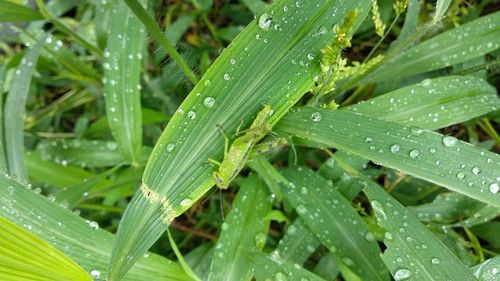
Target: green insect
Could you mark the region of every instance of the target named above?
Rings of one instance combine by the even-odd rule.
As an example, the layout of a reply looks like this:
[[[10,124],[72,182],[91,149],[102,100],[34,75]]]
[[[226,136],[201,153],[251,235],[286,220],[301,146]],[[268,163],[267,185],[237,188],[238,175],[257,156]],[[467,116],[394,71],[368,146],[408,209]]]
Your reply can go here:
[[[239,173],[244,167],[256,142],[257,142],[264,137],[271,131],[271,127],[267,122],[272,114],[273,111],[269,105],[266,105],[259,113],[249,128],[245,130],[243,135],[235,139],[228,151],[228,140],[222,131],[225,139],[225,151],[223,161],[220,163],[211,159],[208,161],[219,165],[219,169],[213,173],[213,175],[216,185],[221,189],[227,189],[230,183]]]

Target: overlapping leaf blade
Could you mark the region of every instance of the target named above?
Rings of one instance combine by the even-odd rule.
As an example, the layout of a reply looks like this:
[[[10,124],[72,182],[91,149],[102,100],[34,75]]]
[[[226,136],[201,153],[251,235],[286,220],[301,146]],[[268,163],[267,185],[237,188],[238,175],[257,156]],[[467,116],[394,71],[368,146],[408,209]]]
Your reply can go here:
[[[242,251],[252,252],[259,252],[265,244],[269,225],[269,220],[264,219],[271,209],[271,198],[264,183],[259,179],[257,175],[253,175],[243,181],[233,204],[233,208],[223,224],[222,231],[216,244],[212,259],[208,281],[212,280],[216,281],[223,280],[251,280],[253,274],[251,273],[252,265]]]
[[[146,35],[143,27],[141,23],[123,1],[114,1],[112,9],[110,28],[108,35],[106,52],[104,54],[105,60],[103,64],[104,68],[104,93],[109,126],[120,151],[124,157],[135,165],[141,160],[142,136],[141,102],[140,99],[140,80],[142,56],[142,51]]]
[[[500,100],[496,93],[496,89],[483,80],[473,76],[447,76],[434,79],[426,79],[420,83],[401,88],[361,103],[345,108],[348,110],[401,123],[429,129],[437,129],[472,119],[500,108]]]
[[[286,233],[279,243],[278,246],[273,254],[278,258],[288,262],[302,264],[313,254],[316,249],[320,245],[320,241],[316,237],[307,227],[301,218],[299,217],[288,227]]]
[[[30,49],[29,49],[21,61],[17,68],[8,94],[6,99],[5,106],[4,115],[2,119],[4,123],[5,150],[7,155],[8,170],[10,174],[15,175],[21,179],[26,179],[26,169],[24,163],[24,118],[26,102],[29,92],[32,78],[40,52],[44,38],[43,38]]]
[[[379,257],[380,251],[375,240],[366,238],[373,237],[369,232],[365,223],[348,201],[338,191],[332,190],[325,180],[313,171],[302,167],[297,168],[288,168],[283,173],[290,183],[282,188],[285,196],[292,204],[306,225],[316,236],[336,257],[338,262],[343,264],[364,280],[389,280],[388,272]]]
[[[113,239],[113,235],[97,226],[96,224],[82,218],[72,212],[40,195],[35,193],[26,186],[1,173],[0,176],[0,216],[23,227],[43,239],[76,262],[88,272],[94,271],[93,276],[99,274],[101,278],[106,278],[106,271],[109,260]],[[136,281],[143,280],[146,275],[154,280],[172,281],[170,280],[187,281],[192,280],[184,272],[179,265],[155,254],[148,254],[142,257],[125,277],[124,280]]]
[[[5,1],[0,1],[0,22],[16,22],[29,21],[40,20],[44,18],[38,11],[34,10],[23,5],[20,5],[13,2],[4,0]]]
[[[69,280],[82,281],[84,280],[89,281],[93,279],[86,272],[68,257],[43,240],[26,230],[4,218],[0,216],[0,278],[3,280],[16,280],[21,277],[33,280],[47,280],[62,281]]]
[[[403,280],[407,279],[416,280],[445,280],[449,279],[454,280],[476,280],[472,274],[464,264],[436,237],[412,214],[402,205],[394,199],[375,183],[369,181],[366,183],[365,192],[370,200],[379,223],[386,230],[384,242],[387,247],[382,257],[386,265],[389,269],[396,280]]]
[[[429,181],[466,195],[477,200],[500,207],[500,193],[498,193],[498,170],[500,170],[500,156],[473,146],[467,143],[433,132],[418,128],[403,125],[346,111],[337,111],[309,108],[301,108],[290,113],[282,119],[275,129],[282,132],[292,134],[301,138],[312,140],[323,145],[333,147],[359,155],[380,164]],[[317,122],[319,115],[321,120]]]
[[[132,265],[136,258],[149,248],[166,228],[173,218],[189,208],[189,204],[181,205],[184,200],[196,201],[213,185],[212,174],[214,168],[205,164],[208,158],[219,159],[223,153],[223,138],[217,128],[220,124],[230,138],[242,119],[244,125],[248,124],[265,103],[271,105],[274,111],[271,123],[276,123],[313,83],[312,77],[318,72],[319,50],[332,40],[332,28],[334,24],[340,23],[347,12],[357,7],[360,11],[360,19],[364,18],[368,10],[370,1],[355,2],[349,1],[322,0],[313,2],[309,1],[281,1],[273,3],[263,16],[272,18],[270,26],[259,27],[259,19],[253,21],[220,56],[182,104],[157,143],[144,173],[142,186],[126,210],[120,224],[111,264],[112,279],[117,279]]]
[[[500,12],[496,12],[482,17],[429,39],[404,52],[393,57],[367,76],[359,81],[359,84],[366,83],[370,83],[400,78],[411,75],[446,67],[472,59],[481,56],[500,48],[500,25],[497,24],[500,20]]]

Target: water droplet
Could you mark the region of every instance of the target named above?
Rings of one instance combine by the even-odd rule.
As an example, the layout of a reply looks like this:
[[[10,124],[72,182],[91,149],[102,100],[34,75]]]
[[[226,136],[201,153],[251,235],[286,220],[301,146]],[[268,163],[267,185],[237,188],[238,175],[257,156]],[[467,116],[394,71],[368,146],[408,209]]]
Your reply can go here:
[[[365,239],[368,241],[374,241],[375,239],[374,235],[370,232],[367,232],[365,235]]]
[[[368,137],[364,140],[368,143],[370,143],[374,140],[370,137]]]
[[[207,79],[207,80],[204,81],[204,86],[209,86],[211,82],[211,81]]]
[[[451,147],[455,145],[457,143],[457,139],[455,137],[451,136],[443,136],[442,140],[443,144],[447,147]]]
[[[254,237],[255,243],[255,245],[259,248],[265,247],[264,246],[267,239],[267,235],[264,233],[259,233]]]
[[[229,78],[231,78],[229,74],[225,73],[223,76],[224,80],[227,81],[231,79]]]
[[[232,65],[234,65],[236,62],[236,60],[234,59],[230,59],[229,63]]]
[[[228,229],[229,225],[225,222],[223,224],[222,222],[221,229],[224,230]]]
[[[111,150],[116,150],[117,148],[117,144],[114,142],[107,142],[106,145],[107,148]]]
[[[498,183],[492,183],[491,185],[490,183],[489,189],[491,193],[496,194],[500,191],[500,187]]]
[[[305,206],[301,205],[298,205],[296,209],[298,214],[301,215],[303,215],[307,213],[307,210]]]
[[[430,148],[429,151],[431,154],[434,154],[438,151],[434,148]]]
[[[440,263],[440,260],[437,258],[432,258],[431,261],[432,264],[436,265]]]
[[[472,168],[472,172],[475,176],[476,175],[480,174],[481,171],[479,167],[474,167]]]
[[[393,237],[392,233],[388,232],[385,232],[384,234],[384,238],[388,240],[392,240],[393,238]]]
[[[427,87],[431,85],[432,84],[432,80],[430,79],[424,79],[421,83],[422,86]]]
[[[95,279],[96,279],[100,278],[101,272],[97,270],[92,270],[90,273],[91,277]]]
[[[287,281],[289,280],[286,274],[282,273],[283,272],[279,272],[275,274],[274,279],[276,281]]]
[[[464,179],[465,178],[465,174],[462,172],[458,172],[457,174],[457,178],[460,179]]]
[[[190,205],[192,202],[192,200],[188,198],[183,199],[180,203],[180,207],[181,205],[182,207]]]
[[[392,153],[398,153],[400,150],[400,146],[396,144],[395,144],[391,146],[390,149]]]
[[[174,143],[169,143],[166,148],[167,152],[170,152],[174,149],[175,145]]]
[[[311,115],[311,119],[315,122],[319,122],[321,119],[322,118],[321,113],[317,112],[315,112]]]
[[[308,60],[312,60],[316,57],[311,53],[309,53],[307,56]]]
[[[272,22],[272,18],[269,14],[265,13],[259,17],[258,25],[259,27],[260,28],[265,31],[269,30],[269,29],[271,26]]]
[[[396,281],[402,280],[406,280],[410,278],[411,274],[411,271],[409,269],[405,268],[400,268],[395,272],[394,277]]]
[[[145,258],[149,258],[150,256],[150,254],[148,253],[146,253],[142,256]]]
[[[211,97],[206,97],[204,100],[204,106],[208,108],[214,107],[213,106],[215,102],[215,98]]]
[[[192,111],[189,111],[187,115],[188,118],[192,120],[195,119],[196,115],[196,112]]]
[[[420,155],[420,151],[416,149],[414,149],[410,151],[409,156],[413,159],[417,158]]]
[[[94,221],[87,221],[88,224],[92,229],[97,230],[99,227],[98,223]]]

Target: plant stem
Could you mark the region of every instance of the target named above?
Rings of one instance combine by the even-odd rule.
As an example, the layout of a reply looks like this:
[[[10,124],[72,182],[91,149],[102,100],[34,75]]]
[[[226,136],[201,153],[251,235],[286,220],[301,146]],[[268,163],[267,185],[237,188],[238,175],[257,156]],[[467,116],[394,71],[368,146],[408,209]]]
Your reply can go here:
[[[188,78],[193,84],[197,84],[199,80],[195,73],[193,72],[182,57],[177,51],[173,45],[169,40],[163,33],[156,23],[153,19],[137,0],[125,0],[125,2],[131,10],[140,20],[148,30],[149,32],[158,42],[172,58],[178,65]]]
[[[392,29],[397,21],[400,15],[397,15],[387,30],[376,44],[372,49],[368,55],[364,60],[363,63],[369,60],[374,53],[385,39]]]

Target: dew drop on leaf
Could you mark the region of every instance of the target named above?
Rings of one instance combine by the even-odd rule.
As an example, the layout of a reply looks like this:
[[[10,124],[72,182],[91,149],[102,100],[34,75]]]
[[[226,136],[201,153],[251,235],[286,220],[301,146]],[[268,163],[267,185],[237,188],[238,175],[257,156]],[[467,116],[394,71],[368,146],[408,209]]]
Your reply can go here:
[[[395,272],[394,277],[396,281],[402,280],[406,280],[410,278],[411,276],[411,271],[409,269],[405,268],[400,268]]]
[[[457,143],[457,139],[455,137],[451,136],[444,136],[442,139],[443,144],[447,147],[451,147],[455,145]]]
[[[194,120],[196,116],[196,112],[194,111],[189,111],[187,115],[189,119],[193,120],[193,118]]]
[[[392,153],[398,153],[400,150],[400,146],[396,144],[395,144],[391,146],[390,149]]]
[[[492,183],[491,185],[490,183],[489,189],[491,193],[496,194],[500,191],[500,187],[498,183]]]
[[[167,152],[170,152],[174,149],[175,145],[176,144],[170,143],[169,143],[166,148]]]
[[[410,151],[409,156],[413,159],[417,158],[420,155],[420,151],[416,149],[414,149]]]
[[[269,30],[269,29],[271,26],[272,22],[272,18],[269,14],[265,13],[259,17],[258,25],[259,27],[260,28],[265,31]]]
[[[180,203],[180,207],[181,206],[183,207],[188,205],[191,204],[192,200],[188,198],[183,199]]]
[[[208,108],[214,107],[213,106],[215,102],[215,99],[212,97],[206,97],[204,100],[204,106]]]
[[[313,112],[315,113],[312,113],[311,118],[314,122],[318,122],[321,121],[322,115],[321,117],[321,113],[317,112]]]
[[[476,175],[480,174],[481,171],[479,167],[474,167],[472,168],[472,172],[475,176]]]

